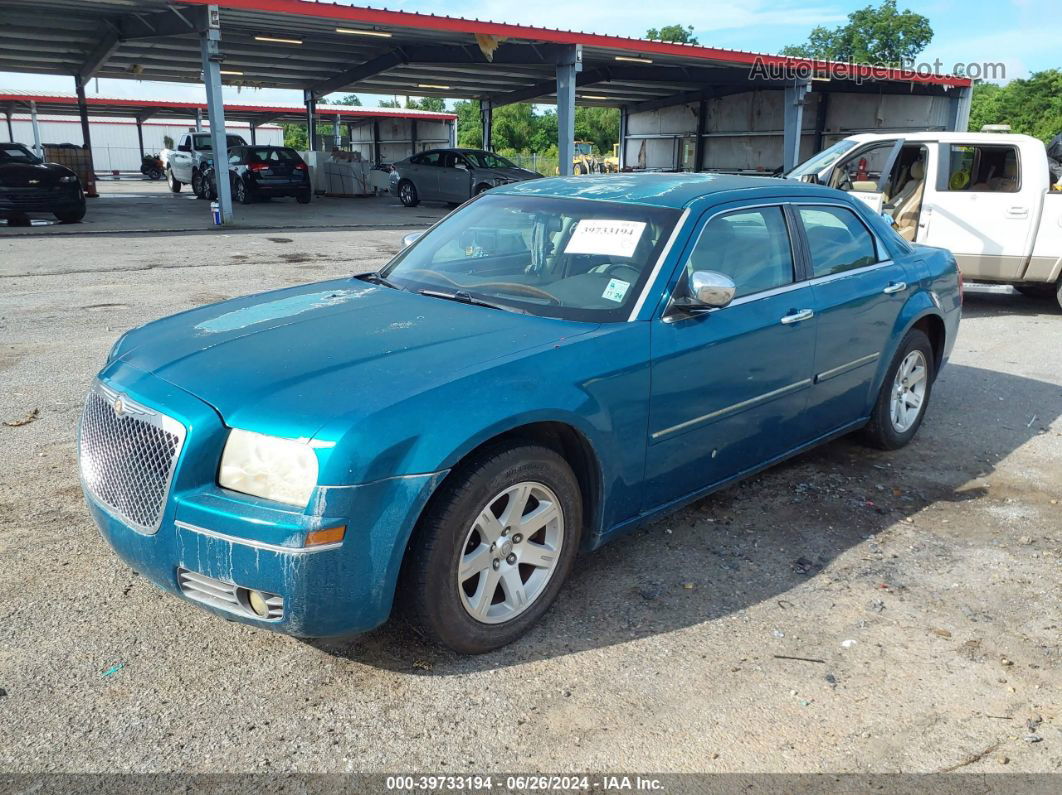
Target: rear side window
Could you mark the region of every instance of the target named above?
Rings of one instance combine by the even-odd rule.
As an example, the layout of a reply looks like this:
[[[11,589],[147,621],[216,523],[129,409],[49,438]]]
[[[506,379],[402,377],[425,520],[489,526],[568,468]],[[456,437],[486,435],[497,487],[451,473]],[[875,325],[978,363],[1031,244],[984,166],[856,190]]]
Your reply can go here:
[[[829,206],[799,207],[799,213],[808,242],[814,277],[821,277],[873,264],[878,261],[876,246],[873,236],[853,212],[845,208]]]
[[[248,162],[292,162],[300,160],[299,156],[293,149],[287,148],[259,147],[246,150]]]
[[[735,296],[739,297],[787,285],[794,281],[793,255],[785,219],[781,207],[766,207],[732,212],[712,218],[703,229],[689,257],[686,268],[687,276],[697,270],[713,271],[727,275],[733,280],[737,288]]]
[[[411,158],[411,162],[418,165],[435,166],[440,165],[441,152],[435,151],[421,154]]]
[[[1020,174],[1017,148],[1009,145],[975,145],[953,144],[947,147],[948,161],[947,179],[939,189],[950,192],[1018,192],[1020,188]]]

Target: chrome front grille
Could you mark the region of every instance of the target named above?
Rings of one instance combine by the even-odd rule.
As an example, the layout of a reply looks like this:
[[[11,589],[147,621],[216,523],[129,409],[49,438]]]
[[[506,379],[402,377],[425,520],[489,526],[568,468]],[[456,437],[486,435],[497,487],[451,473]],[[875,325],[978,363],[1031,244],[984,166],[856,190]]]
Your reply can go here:
[[[185,438],[185,428],[180,422],[134,402],[98,383],[87,397],[79,429],[79,461],[82,480],[90,495],[118,518],[140,532],[153,534],[159,526],[177,461]]]
[[[267,616],[260,616],[251,608],[248,599],[248,589],[237,585],[213,578],[182,568],[178,568],[178,580],[182,593],[190,599],[220,609],[259,620],[278,621],[283,617],[284,607],[283,596],[266,594]]]

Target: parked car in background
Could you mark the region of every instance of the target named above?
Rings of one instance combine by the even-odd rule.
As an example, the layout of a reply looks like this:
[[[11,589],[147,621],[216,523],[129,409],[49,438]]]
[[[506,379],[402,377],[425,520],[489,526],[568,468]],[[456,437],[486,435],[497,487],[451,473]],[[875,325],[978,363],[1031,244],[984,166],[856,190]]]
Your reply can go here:
[[[834,437],[861,429],[868,444],[885,449],[901,448],[915,436],[958,330],[962,294],[956,261],[947,251],[904,241],[881,216],[840,191],[783,180],[698,174],[553,178],[505,185],[470,201],[407,246],[379,273],[304,285],[196,308],[130,331],[116,342],[86,401],[79,432],[80,469],[89,508],[108,542],[131,567],[160,587],[228,618],[301,636],[341,635],[370,629],[388,619],[394,599],[427,635],[462,653],[484,652],[517,639],[541,617],[558,593],[579,550],[595,548],[662,514]]]
[[[0,143],[0,218],[19,218],[32,213],[50,213],[65,224],[81,221],[86,213],[86,201],[84,192],[78,176],[70,169],[59,164],[45,162],[21,143]]]
[[[213,146],[211,132],[191,132],[183,134],[174,150],[165,149],[160,152],[160,156],[166,167],[166,176],[171,192],[179,193],[183,185],[189,184],[197,198],[208,198],[201,179],[203,173],[213,162]],[[246,141],[240,135],[228,134],[226,138],[228,148],[236,146],[246,145]]]
[[[436,149],[419,153],[392,164],[390,171],[390,192],[399,198],[406,207],[413,207],[423,200],[459,203],[499,185],[539,178],[541,174],[517,166],[507,159],[490,152],[471,149]]]
[[[274,146],[237,146],[229,149],[228,160],[229,177],[234,201],[247,204],[262,198],[295,197],[299,203],[310,203],[312,195],[308,166],[293,148]],[[208,197],[214,199],[217,195],[216,173],[212,164],[204,171],[203,180]]]
[[[1056,299],[1062,307],[1062,190],[1052,189],[1055,180],[1044,143],[1027,135],[992,133],[925,132],[860,134],[843,139],[786,174],[790,178],[817,182],[846,191],[878,212],[884,212],[905,239],[947,248],[955,254],[966,280],[1010,284],[1026,295]]]

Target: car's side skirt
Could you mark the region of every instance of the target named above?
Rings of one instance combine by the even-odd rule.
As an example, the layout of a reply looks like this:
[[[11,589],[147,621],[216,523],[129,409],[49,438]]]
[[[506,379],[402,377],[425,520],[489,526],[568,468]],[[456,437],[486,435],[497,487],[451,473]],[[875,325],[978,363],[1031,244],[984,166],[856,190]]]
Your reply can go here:
[[[599,534],[593,536],[589,539],[588,548],[594,549],[663,515],[671,513],[732,484],[770,468],[779,463],[820,445],[845,435],[864,426],[869,421],[869,417],[863,417],[753,467],[744,470],[734,475],[685,495],[618,524]]]

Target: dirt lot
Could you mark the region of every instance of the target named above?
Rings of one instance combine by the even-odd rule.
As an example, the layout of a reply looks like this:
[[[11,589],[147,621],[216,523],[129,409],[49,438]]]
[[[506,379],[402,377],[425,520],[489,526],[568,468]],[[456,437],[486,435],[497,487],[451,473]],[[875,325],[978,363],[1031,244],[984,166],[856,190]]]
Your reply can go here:
[[[158,316],[231,296],[376,267],[394,251],[403,230],[344,232],[307,231],[124,237],[0,238],[0,421],[32,420],[0,434],[0,771],[582,771],[1062,771],[1062,604],[1059,585],[1062,554],[1062,313],[1005,291],[969,293],[961,335],[915,444],[894,454],[868,451],[849,439],[838,441],[656,523],[584,559],[546,619],[524,641],[494,654],[464,659],[423,645],[397,624],[350,642],[311,644],[220,620],[156,590],[119,563],[98,535],[82,503],[75,466],[74,433],[83,394],[119,332]]]

